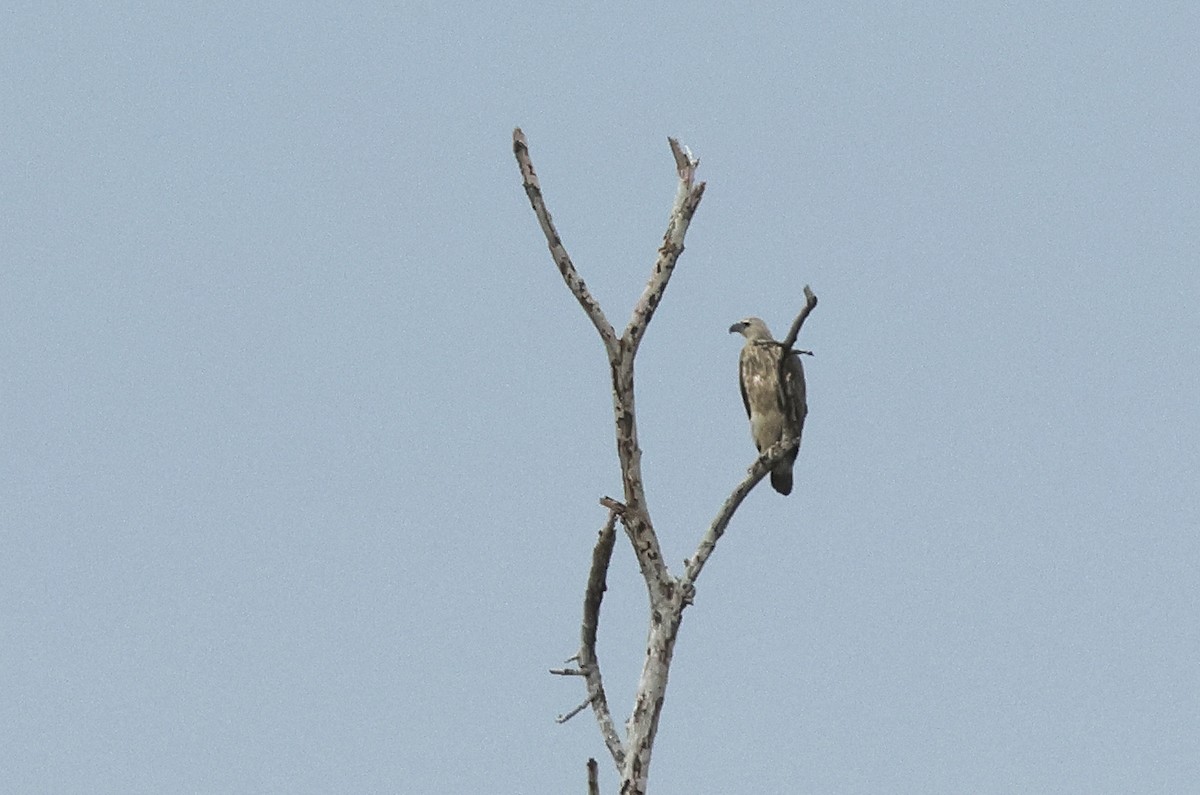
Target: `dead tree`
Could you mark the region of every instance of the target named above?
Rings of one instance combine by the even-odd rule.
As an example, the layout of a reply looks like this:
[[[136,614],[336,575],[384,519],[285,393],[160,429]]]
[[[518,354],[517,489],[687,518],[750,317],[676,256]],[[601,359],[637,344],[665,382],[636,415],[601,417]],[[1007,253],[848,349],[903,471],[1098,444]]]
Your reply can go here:
[[[693,182],[699,161],[675,139],[668,139],[680,181],[668,225],[649,280],[623,332],[619,337],[572,263],[546,207],[524,134],[518,127],[513,133],[513,147],[527,194],[563,280],[594,325],[605,348],[610,365],[616,442],[624,494],[623,502],[605,496],[599,503],[609,511],[595,546],[585,592],[579,653],[571,660],[577,667],[551,670],[558,675],[584,677],[588,696],[578,707],[557,719],[563,723],[590,705],[620,776],[622,795],[645,794],[653,744],[665,698],[668,675],[683,611],[693,600],[697,578],[741,502],[764,476],[799,444],[797,439],[784,440],[762,452],[723,504],[678,576],[672,574],[664,561],[645,498],[641,472],[634,397],[634,359],[652,316],[661,300],[684,245],[685,234],[702,197],[706,184]],[[649,594],[649,621],[647,650],[632,709],[623,738],[614,724],[606,696],[596,648],[600,609],[619,521],[632,545]],[[806,305],[793,324],[781,355],[789,352],[804,321],[816,302],[816,296],[805,286]],[[598,791],[594,759],[588,762],[589,791]]]

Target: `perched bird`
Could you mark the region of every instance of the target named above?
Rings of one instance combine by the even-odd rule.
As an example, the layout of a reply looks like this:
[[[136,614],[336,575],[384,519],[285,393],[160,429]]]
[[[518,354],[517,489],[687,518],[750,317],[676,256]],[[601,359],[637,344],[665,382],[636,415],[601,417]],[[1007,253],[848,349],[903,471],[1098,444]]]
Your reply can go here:
[[[739,381],[744,404],[750,421],[752,438],[760,453],[783,439],[800,439],[807,411],[805,377],[799,356],[792,352],[784,361],[782,385],[779,364],[782,348],[778,345],[759,345],[757,341],[773,341],[771,333],[762,319],[749,317],[732,325],[728,331],[740,333],[747,339],[739,357]],[[798,446],[774,468],[770,476],[772,487],[783,496],[791,493],[793,482],[793,466],[798,450]]]

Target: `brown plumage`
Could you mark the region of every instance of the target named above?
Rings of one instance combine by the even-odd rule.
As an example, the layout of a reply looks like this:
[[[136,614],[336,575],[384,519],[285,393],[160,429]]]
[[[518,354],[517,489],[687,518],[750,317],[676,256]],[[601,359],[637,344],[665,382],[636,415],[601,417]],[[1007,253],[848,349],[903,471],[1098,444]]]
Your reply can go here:
[[[800,438],[807,412],[805,378],[799,355],[789,354],[784,363],[784,378],[781,386],[779,376],[779,360],[782,350],[780,346],[760,345],[755,342],[773,340],[769,329],[760,318],[750,317],[732,325],[728,331],[740,333],[747,339],[739,357],[739,381],[744,404],[750,421],[752,438],[760,453],[783,439]],[[793,466],[799,447],[774,467],[770,477],[773,488],[783,496],[791,493],[793,482]]]

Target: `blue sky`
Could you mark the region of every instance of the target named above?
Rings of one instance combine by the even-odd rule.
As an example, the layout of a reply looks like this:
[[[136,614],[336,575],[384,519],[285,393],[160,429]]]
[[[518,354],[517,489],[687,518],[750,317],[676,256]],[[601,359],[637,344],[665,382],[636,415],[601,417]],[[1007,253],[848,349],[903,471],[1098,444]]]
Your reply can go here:
[[[691,146],[708,187],[677,270],[638,359],[638,405],[649,501],[666,555],[676,571],[754,455],[736,384],[737,318],[758,314],[782,334],[810,283],[822,302],[805,326],[810,413],[791,498],[756,489],[710,561],[683,624],[651,775],[651,791],[866,793],[1181,792],[1200,780],[1200,589],[1198,224],[1200,196],[1199,10],[1190,4],[819,4],[651,6],[292,4],[24,4],[2,12],[4,145],[0,159],[0,431],[6,453],[0,475],[0,788],[19,793],[582,791],[586,757],[600,757],[605,792],[616,780],[591,717],[553,723],[583,697],[581,682],[545,673],[575,652],[582,594],[603,495],[619,493],[603,348],[551,263],[511,155],[511,128],[523,127],[551,210],[580,271],[614,323],[622,326],[650,270],[676,187],[667,135]],[[644,593],[630,550],[618,544],[602,621],[600,653],[618,720],[629,712],[645,634]]]

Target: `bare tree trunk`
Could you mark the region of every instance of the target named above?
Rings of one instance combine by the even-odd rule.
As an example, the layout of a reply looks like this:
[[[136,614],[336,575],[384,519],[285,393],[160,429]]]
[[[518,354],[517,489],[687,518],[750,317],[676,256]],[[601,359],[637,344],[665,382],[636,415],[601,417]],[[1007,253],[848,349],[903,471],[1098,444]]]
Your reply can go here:
[[[720,508],[679,578],[669,573],[650,516],[642,481],[634,396],[634,359],[652,317],[661,300],[684,245],[685,234],[703,195],[705,184],[693,182],[699,161],[674,139],[668,139],[675,161],[679,183],[666,232],[647,284],[619,338],[577,271],[561,241],[545,203],[524,135],[519,128],[513,133],[513,146],[525,189],[562,278],[595,327],[606,350],[611,372],[615,435],[624,492],[624,502],[605,497],[600,502],[609,512],[596,544],[585,592],[580,651],[574,659],[579,667],[551,670],[554,674],[583,676],[587,684],[587,699],[558,720],[563,723],[590,705],[620,776],[622,795],[645,795],[652,751],[664,702],[671,662],[684,608],[692,602],[697,577],[745,496],[774,466],[797,447],[799,439],[783,440],[762,453]],[[609,709],[596,649],[599,616],[618,518],[634,550],[649,596],[649,621],[647,650],[624,740],[619,736]],[[793,325],[787,341],[788,350],[817,299],[806,286],[807,305]],[[589,792],[599,792],[593,762],[589,760]]]

